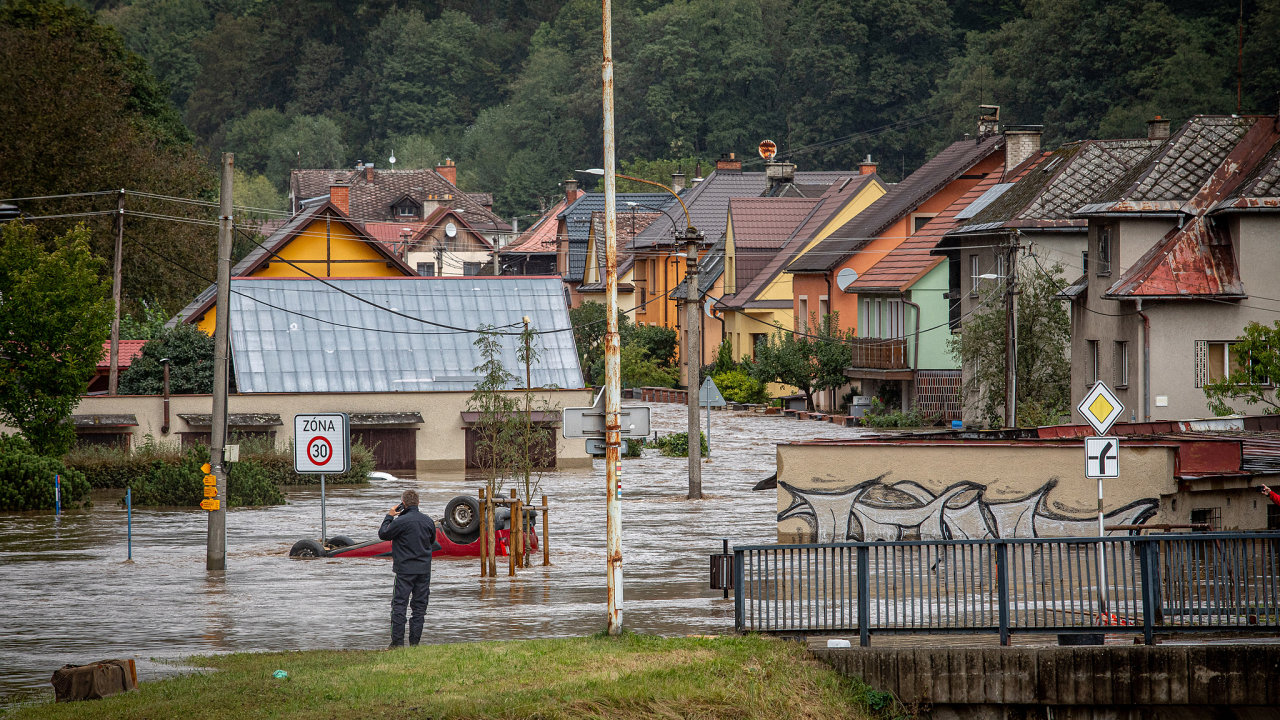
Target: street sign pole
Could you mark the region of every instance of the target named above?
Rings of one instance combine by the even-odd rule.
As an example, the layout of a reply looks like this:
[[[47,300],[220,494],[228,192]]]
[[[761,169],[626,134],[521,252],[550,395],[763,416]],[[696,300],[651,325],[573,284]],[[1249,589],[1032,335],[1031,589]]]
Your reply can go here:
[[[1099,577],[1100,623],[1105,623],[1108,616],[1108,595],[1105,544],[1102,540],[1105,536],[1103,478],[1118,478],[1118,437],[1087,437],[1085,441],[1086,463],[1085,478],[1098,478],[1098,549],[1097,556]],[[1124,405],[1104,382],[1098,381],[1085,395],[1078,406],[1079,412],[1099,436],[1104,436],[1123,412]],[[1091,463],[1097,461],[1096,467]]]
[[[321,534],[320,541],[323,547],[327,535],[326,500],[326,478],[325,474],[320,474],[321,501]]]
[[[301,474],[319,474],[321,497],[321,545],[325,543],[327,537],[326,474],[340,474],[350,470],[350,433],[349,416],[344,413],[297,414],[294,419],[294,471]]]

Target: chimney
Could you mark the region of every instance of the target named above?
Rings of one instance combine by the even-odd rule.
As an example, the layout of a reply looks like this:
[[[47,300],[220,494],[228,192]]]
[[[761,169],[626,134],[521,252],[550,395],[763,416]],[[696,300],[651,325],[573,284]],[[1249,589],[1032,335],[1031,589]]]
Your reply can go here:
[[[767,162],[765,166],[768,185],[771,190],[779,185],[793,183],[796,168],[795,164],[787,162]],[[741,168],[740,161],[737,169]]]
[[[671,188],[677,193],[681,192],[686,186],[686,178],[683,172],[678,171],[673,173],[671,179]]]
[[[581,194],[578,188],[578,181],[575,179],[569,179],[564,181],[564,185],[566,198],[566,206],[572,204]]]
[[[1011,171],[1023,162],[1040,151],[1043,125],[1019,125],[1017,126],[1007,126],[1004,131],[1005,139],[1005,174],[1007,178]]]
[[[349,204],[349,194],[350,186],[343,184],[335,184],[329,186],[329,200],[334,205],[345,215],[350,215]]]
[[[864,160],[858,165],[860,175],[868,175],[876,173],[878,165],[878,163],[872,161],[871,155],[869,153]]]
[[[730,152],[721,156],[716,162],[716,171],[723,172],[742,172],[742,161],[735,158],[735,153]]]
[[[434,170],[451,184],[457,186],[457,169],[455,164],[450,158],[446,158],[443,165],[437,165]]]
[[[368,182],[372,182],[374,179],[374,166],[373,162],[368,164],[364,165],[364,179]]]
[[[1149,140],[1167,140],[1170,136],[1170,121],[1157,115],[1154,119],[1147,121],[1148,137]]]
[[[996,105],[979,105],[980,114],[978,120],[978,126],[977,137],[979,141],[989,136],[996,134],[999,130],[999,115],[1000,107]]]

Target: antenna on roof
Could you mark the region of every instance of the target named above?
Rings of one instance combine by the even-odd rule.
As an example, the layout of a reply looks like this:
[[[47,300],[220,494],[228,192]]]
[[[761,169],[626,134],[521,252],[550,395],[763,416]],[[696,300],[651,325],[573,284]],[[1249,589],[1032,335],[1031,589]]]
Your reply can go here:
[[[393,167],[396,162],[396,158],[394,154],[394,150],[393,149],[389,158],[389,162]]]

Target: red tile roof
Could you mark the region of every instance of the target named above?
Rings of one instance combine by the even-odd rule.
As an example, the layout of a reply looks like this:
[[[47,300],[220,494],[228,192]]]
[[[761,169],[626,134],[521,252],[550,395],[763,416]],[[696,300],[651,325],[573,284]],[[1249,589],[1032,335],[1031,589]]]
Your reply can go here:
[[[942,237],[958,223],[956,215],[980,197],[989,189],[1000,182],[1003,169],[988,173],[972,188],[866,271],[844,290],[848,292],[903,292],[946,258],[930,254]]]
[[[118,367],[122,370],[130,366],[133,360],[141,354],[147,340],[119,340]],[[110,365],[110,341],[103,342],[103,355],[97,366],[97,370],[109,371]]]
[[[538,220],[536,224],[522,233],[519,237],[500,251],[502,253],[525,253],[530,254],[549,253],[553,254],[557,252],[557,216],[566,209],[566,200],[562,199]]]
[[[1117,280],[1105,294],[1109,297],[1123,297],[1164,298],[1218,296],[1245,297],[1244,287],[1239,275],[1231,242],[1226,230],[1200,216],[1192,219],[1181,228],[1174,228],[1159,242],[1154,245]]]

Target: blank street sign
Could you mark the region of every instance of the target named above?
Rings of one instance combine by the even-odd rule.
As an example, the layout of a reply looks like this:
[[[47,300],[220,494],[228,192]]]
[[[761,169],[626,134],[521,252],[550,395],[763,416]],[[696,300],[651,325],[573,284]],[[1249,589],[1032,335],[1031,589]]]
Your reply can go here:
[[[603,403],[604,395],[602,390],[598,395],[592,407],[570,407],[563,410],[562,436],[566,438],[605,438],[605,425]],[[650,433],[650,408],[646,406],[620,407],[621,437],[647,438]]]
[[[1086,464],[1086,478],[1097,479],[1109,479],[1118,478],[1118,456],[1119,438],[1108,436],[1091,436],[1085,438]]]

